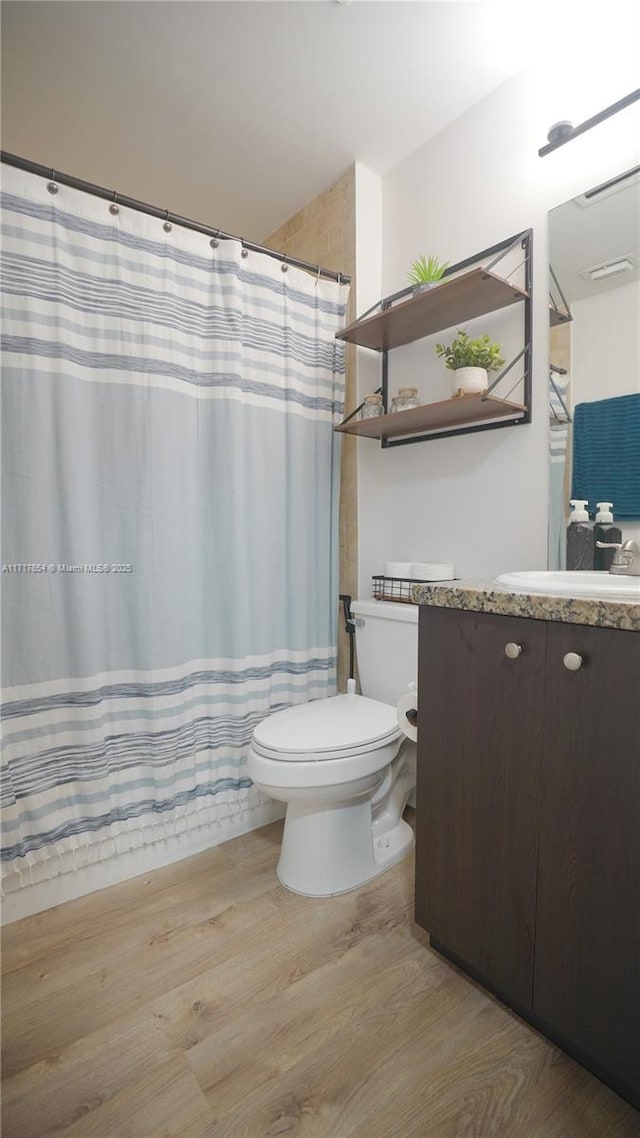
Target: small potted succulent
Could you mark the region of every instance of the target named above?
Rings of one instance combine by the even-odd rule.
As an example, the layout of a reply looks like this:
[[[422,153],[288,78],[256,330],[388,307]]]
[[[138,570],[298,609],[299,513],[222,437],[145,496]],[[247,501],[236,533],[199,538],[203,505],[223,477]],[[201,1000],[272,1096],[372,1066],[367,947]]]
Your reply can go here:
[[[452,387],[452,395],[480,393],[488,388],[488,372],[498,371],[506,361],[500,356],[500,345],[491,341],[487,334],[472,340],[465,330],[459,330],[451,344],[437,344],[435,349],[438,356],[444,357],[446,367],[454,372]]]
[[[414,287],[414,294],[430,288],[441,280],[448,266],[448,262],[440,262],[437,257],[421,255],[417,260],[412,263],[408,276],[409,281]]]

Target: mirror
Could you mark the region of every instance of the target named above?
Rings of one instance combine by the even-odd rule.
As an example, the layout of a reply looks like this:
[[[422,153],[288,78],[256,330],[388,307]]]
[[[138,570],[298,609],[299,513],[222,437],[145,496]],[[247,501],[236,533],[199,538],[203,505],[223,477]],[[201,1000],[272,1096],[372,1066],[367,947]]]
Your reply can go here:
[[[635,167],[555,208],[549,214],[549,262],[550,363],[549,374],[549,569],[565,569],[566,537],[570,498],[587,498],[592,520],[598,501],[612,501],[614,517],[622,531],[623,540],[640,538],[640,167]]]

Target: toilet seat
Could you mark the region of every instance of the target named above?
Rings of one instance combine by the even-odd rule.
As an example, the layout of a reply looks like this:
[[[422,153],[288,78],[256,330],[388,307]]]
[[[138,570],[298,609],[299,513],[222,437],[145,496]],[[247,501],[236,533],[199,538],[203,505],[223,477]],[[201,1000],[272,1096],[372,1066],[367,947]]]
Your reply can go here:
[[[255,752],[263,757],[289,762],[320,762],[356,756],[382,748],[398,739],[401,734],[394,706],[357,695],[340,695],[295,706],[273,714],[261,722],[254,731],[252,745]]]

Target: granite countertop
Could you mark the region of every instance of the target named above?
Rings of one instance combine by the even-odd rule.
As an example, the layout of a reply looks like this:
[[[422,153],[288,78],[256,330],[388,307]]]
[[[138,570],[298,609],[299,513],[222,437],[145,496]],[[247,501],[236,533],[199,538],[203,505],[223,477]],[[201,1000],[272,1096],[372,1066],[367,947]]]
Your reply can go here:
[[[490,580],[463,580],[414,585],[412,590],[414,602],[441,608],[449,608],[611,628],[640,631],[640,602],[613,600],[575,599],[566,597],[528,593],[514,593]]]

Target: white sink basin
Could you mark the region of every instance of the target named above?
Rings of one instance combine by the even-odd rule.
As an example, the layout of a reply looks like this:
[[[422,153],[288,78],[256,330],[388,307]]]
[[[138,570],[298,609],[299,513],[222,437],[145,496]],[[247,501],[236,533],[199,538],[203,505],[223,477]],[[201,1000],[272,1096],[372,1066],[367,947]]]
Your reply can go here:
[[[640,578],[597,571],[519,571],[500,575],[496,579],[496,583],[513,592],[560,596],[581,599],[599,599],[640,602]]]

